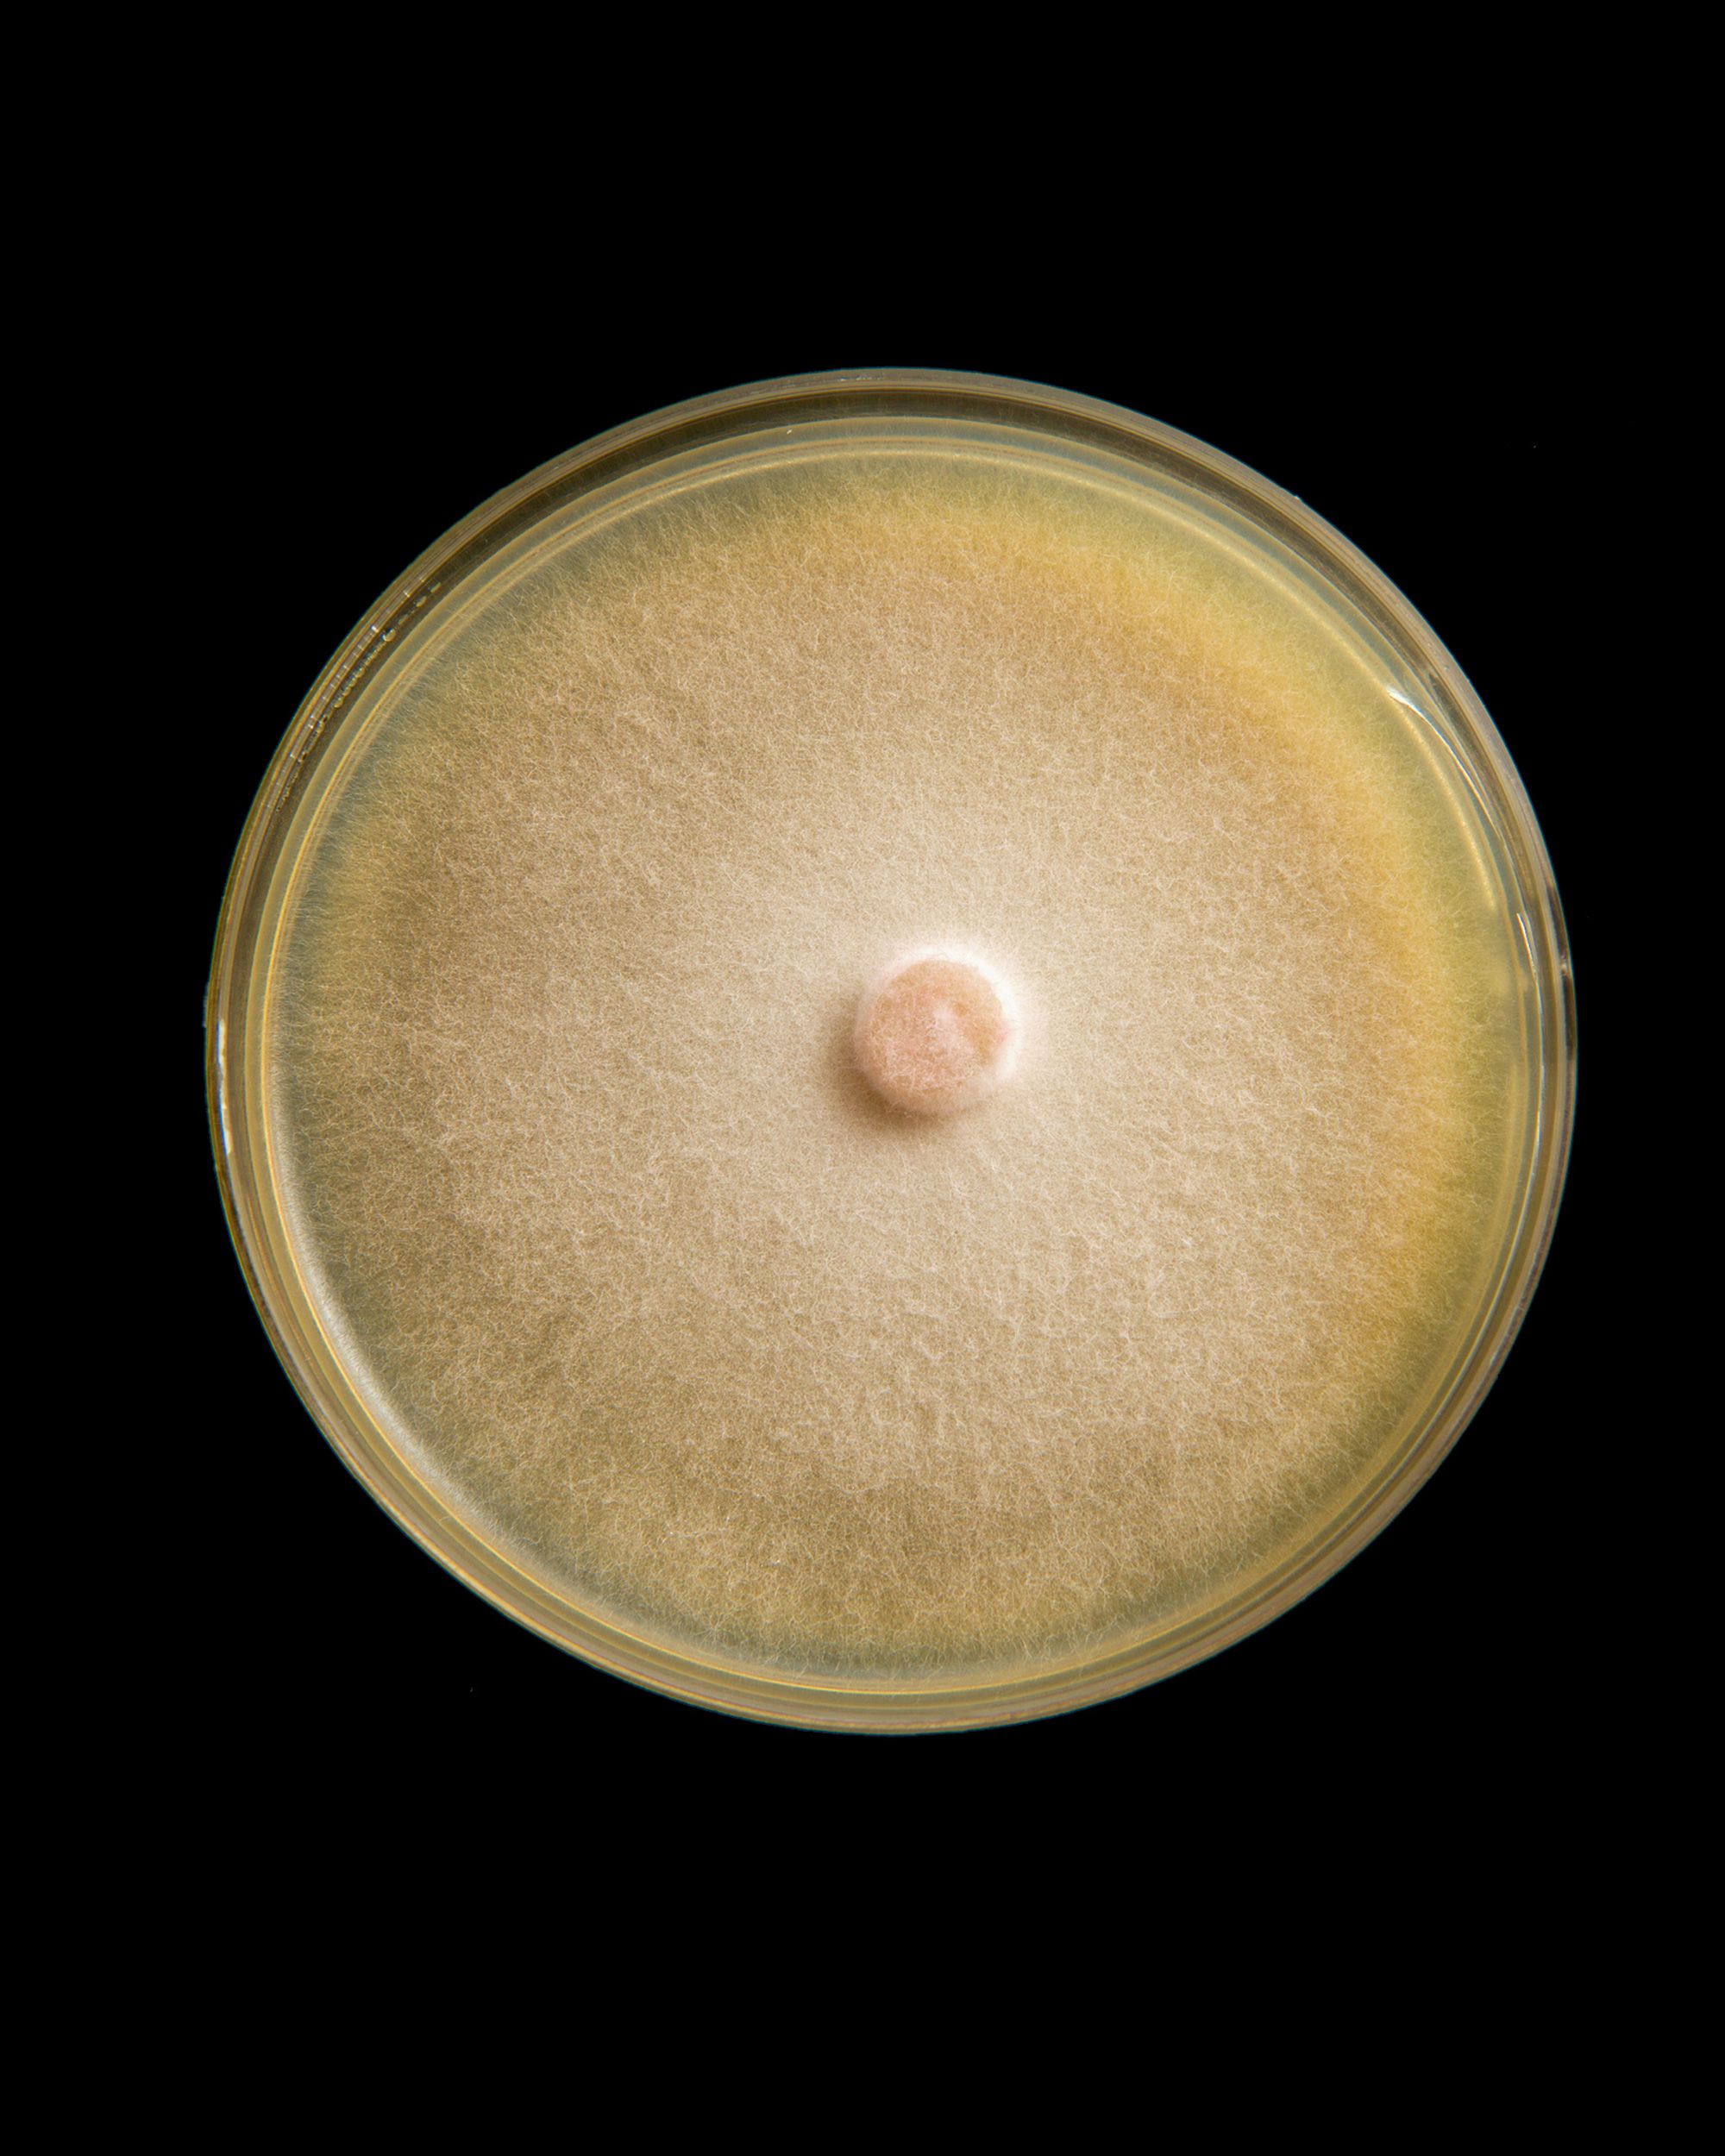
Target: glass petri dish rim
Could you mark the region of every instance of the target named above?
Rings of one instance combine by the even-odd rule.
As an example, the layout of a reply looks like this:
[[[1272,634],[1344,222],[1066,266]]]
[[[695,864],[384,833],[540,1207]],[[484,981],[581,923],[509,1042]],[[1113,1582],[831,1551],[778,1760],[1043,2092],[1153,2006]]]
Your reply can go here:
[[[1164,423],[1077,393],[1000,377],[932,370],[873,369],[794,376],[740,385],[652,412],[569,449],[489,498],[426,549],[356,624],[310,686],[266,773],[241,836],[220,912],[206,1004],[206,1089],[215,1163],[225,1214],[247,1286],[277,1356],[314,1421],[348,1469],[404,1531],[467,1586],[530,1630],[605,1671],[679,1699],[748,1718],[825,1728],[904,1732],[984,1726],[1056,1714],[1150,1684],[1220,1651],[1280,1614],[1331,1576],[1386,1526],[1440,1463],[1479,1407],[1519,1330],[1549,1249],[1566,1172],[1574,1114],[1578,1045],[1572,975],[1561,904],[1536,818],[1507,749],[1460,667],[1416,608],[1358,549],[1299,499],[1234,459]],[[1468,1336],[1415,1434],[1320,1532],[1239,1595],[1150,1638],[983,1682],[903,1681],[774,1673],[628,1629],[574,1606],[511,1563],[416,1480],[343,1382],[285,1266],[270,1179],[257,1169],[265,1107],[260,1068],[250,1052],[267,984],[266,905],[300,788],[337,740],[342,712],[400,640],[444,612],[499,548],[580,497],[687,451],[818,421],[895,418],[982,422],[1051,442],[1100,449],[1195,487],[1283,544],[1390,644],[1430,699],[1423,718],[1441,736],[1497,841],[1528,962],[1531,1132],[1507,1235]]]

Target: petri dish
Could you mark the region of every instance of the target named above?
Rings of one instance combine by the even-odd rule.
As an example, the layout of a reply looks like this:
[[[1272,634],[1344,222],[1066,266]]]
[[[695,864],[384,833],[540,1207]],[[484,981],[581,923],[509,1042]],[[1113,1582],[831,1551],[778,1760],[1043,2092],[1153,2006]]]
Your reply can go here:
[[[813,1727],[887,1731],[972,1727],[1060,1712],[1151,1683],[1243,1637],[1323,1582],[1393,1516],[1456,1441],[1515,1336],[1551,1237],[1570,1145],[1576,1036],[1563,917],[1534,815],[1490,718],[1431,628],[1369,561],[1299,501],[1225,455],[1160,423],[1076,394],[984,376],[880,370],[757,384],[664,410],[568,452],[483,505],[415,561],[328,663],[283,739],[241,838],[219,923],[207,1015],[211,1135],[234,1244],[267,1332],[315,1422],[385,1510],[467,1585],[547,1639],[620,1677],[722,1711]]]

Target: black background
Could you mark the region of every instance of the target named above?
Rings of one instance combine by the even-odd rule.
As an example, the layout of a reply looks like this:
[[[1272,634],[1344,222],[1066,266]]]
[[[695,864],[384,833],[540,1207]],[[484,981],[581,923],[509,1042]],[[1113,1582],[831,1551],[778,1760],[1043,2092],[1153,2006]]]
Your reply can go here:
[[[1603,1407],[1589,1376],[1601,1226],[1585,1079],[1571,1181],[1543,1283],[1500,1380],[1448,1462],[1386,1532],[1314,1595],[1248,1641],[1158,1687],[1068,1718],[971,1734],[884,1741],[759,1727],[673,1703],[599,1674],[525,1633],[452,1581],[374,1508],[305,1417],[263,1337],[227,1239],[203,1120],[201,1001],[223,883],[251,797],[303,693],[334,647],[418,551],[487,495],[579,440],[663,404],[737,382],[820,369],[897,364],[972,369],[1049,382],[1152,415],[1218,446],[1302,498],[1371,555],[1437,628],[1494,714],[1540,818],[1576,945],[1584,1043],[1590,968],[1605,938],[1589,742],[1596,697],[1574,556],[1590,511],[1572,310],[1562,288],[1451,277],[1442,304],[1408,305],[1408,273],[1385,265],[1328,282],[1294,267],[1151,303],[1116,266],[1032,292],[999,255],[987,271],[895,279],[875,255],[844,288],[803,289],[703,256],[649,279],[584,266],[528,305],[471,233],[455,296],[382,266],[357,294],[285,246],[275,264],[189,295],[183,360],[155,457],[197,561],[204,648],[189,680],[168,792],[175,839],[156,869],[173,927],[159,1125],[151,1164],[180,1253],[171,1286],[179,1338],[193,1335],[169,1457],[174,1610],[154,1679],[187,1708],[200,1750],[247,1787],[298,1789],[308,1802],[445,1807],[453,1791],[521,1790],[625,1821],[636,1806],[768,1800],[800,1815],[963,1818],[1039,1804],[1280,1807],[1302,1790],[1345,1814],[1495,1801],[1573,1746],[1576,1681],[1595,1656],[1577,1644],[1572,1522],[1578,1464]]]

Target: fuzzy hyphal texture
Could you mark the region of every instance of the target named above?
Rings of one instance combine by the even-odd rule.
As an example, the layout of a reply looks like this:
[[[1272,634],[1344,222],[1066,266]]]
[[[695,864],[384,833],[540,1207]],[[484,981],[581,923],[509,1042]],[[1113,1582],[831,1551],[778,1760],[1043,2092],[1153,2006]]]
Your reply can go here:
[[[1415,724],[1320,607],[1175,510],[996,461],[863,447],[685,486],[525,562],[409,678],[350,761],[287,921],[269,1045],[279,1170],[307,1270],[423,1471],[541,1573],[640,1621],[781,1666],[883,1671],[1020,1663],[1180,1614],[1243,1582],[1310,1532],[1390,1445],[1454,1344],[1500,1202],[1510,1066],[1503,923]],[[896,955],[970,953],[1018,992],[1012,1080],[953,1116],[903,1113],[858,1073],[858,1002]]]

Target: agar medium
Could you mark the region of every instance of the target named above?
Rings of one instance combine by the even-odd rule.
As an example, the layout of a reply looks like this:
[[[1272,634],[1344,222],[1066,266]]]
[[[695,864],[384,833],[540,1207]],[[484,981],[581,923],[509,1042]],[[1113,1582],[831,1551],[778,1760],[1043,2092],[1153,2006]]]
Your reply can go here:
[[[424,1548],[500,1609],[598,1666],[685,1699],[759,1718],[863,1730],[962,1727],[1053,1713],[1156,1680],[1259,1626],[1333,1572],[1403,1503],[1466,1423],[1514,1335],[1552,1231],[1568,1142],[1574,1041],[1562,919],[1534,818],[1491,722],[1431,629],[1371,564],[1290,496],[1188,436],[1090,399],[992,378],[887,372],[762,384],[663,411],[568,453],[485,505],[414,563],[315,683],[257,797],[223,905],[210,999],[211,1130],[235,1246],[271,1337],[317,1424],[373,1495]]]

